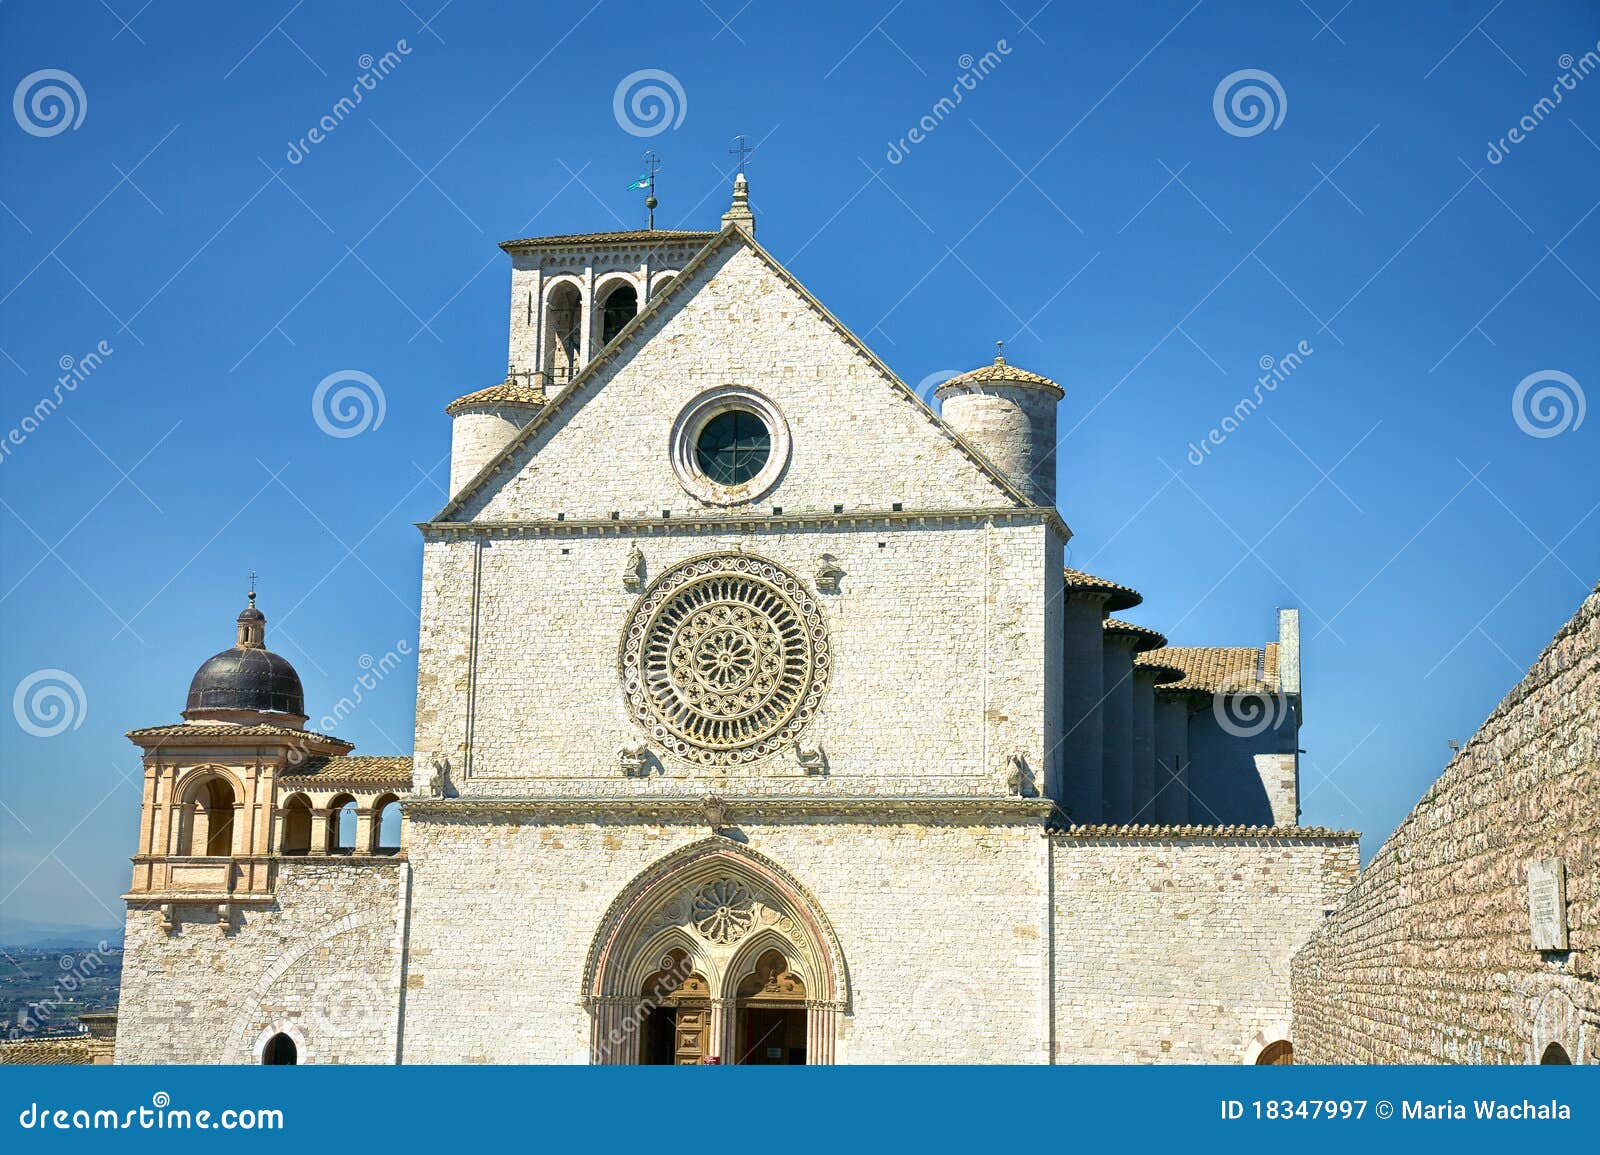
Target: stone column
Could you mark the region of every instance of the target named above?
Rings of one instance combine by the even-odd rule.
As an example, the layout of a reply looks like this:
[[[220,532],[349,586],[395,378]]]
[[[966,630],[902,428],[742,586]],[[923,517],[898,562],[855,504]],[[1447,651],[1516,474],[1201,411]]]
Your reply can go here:
[[[715,1057],[724,1065],[737,1063],[740,1057],[735,1052],[737,1044],[737,1023],[736,1002],[733,998],[710,999],[707,1032],[707,1046],[706,1057]]]
[[[313,807],[311,813],[312,823],[310,855],[328,854],[331,845],[330,832],[330,811],[325,808]]]
[[[1103,664],[1103,699],[1104,741],[1102,785],[1104,809],[1103,821],[1112,824],[1127,823],[1132,814],[1133,708],[1134,692],[1133,663],[1136,641],[1131,636],[1109,632],[1104,635]]]
[[[1188,737],[1189,694],[1185,691],[1166,691],[1158,688],[1155,692],[1155,786],[1154,821],[1162,824],[1181,825],[1189,823],[1188,764],[1189,760]]]
[[[1101,701],[1103,690],[1103,598],[1070,593],[1065,597],[1063,661],[1064,708],[1061,752],[1062,778],[1062,799],[1074,822],[1087,825],[1099,824],[1103,815],[1102,776],[1103,755]]]
[[[370,807],[358,807],[354,850],[356,854],[372,854],[373,824],[373,813]]]
[[[1158,671],[1135,665],[1133,670],[1132,726],[1131,733],[1131,800],[1130,821],[1140,824],[1155,823],[1153,799],[1155,795],[1155,690]]]

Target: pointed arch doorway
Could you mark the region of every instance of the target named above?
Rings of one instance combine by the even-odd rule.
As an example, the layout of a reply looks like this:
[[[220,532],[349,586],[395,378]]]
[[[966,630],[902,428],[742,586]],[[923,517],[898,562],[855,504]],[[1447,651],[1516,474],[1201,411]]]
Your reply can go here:
[[[591,1061],[599,1064],[664,1063],[832,1063],[838,1018],[848,1004],[845,969],[837,938],[810,893],[776,862],[727,839],[713,836],[668,856],[638,876],[614,900],[597,929],[585,967],[583,1000],[591,1015]]]

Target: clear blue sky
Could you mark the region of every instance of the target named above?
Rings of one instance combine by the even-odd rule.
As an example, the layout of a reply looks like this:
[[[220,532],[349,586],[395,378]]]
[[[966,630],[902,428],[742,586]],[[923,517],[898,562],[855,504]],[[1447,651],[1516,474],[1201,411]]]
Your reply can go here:
[[[1599,415],[1552,437],[1529,436],[1513,417],[1513,392],[1530,374],[1557,370],[1600,403],[1600,74],[1581,79],[1492,165],[1486,155],[1600,38],[1595,6],[1348,3],[1049,5],[997,5],[656,3],[396,3],[217,6],[112,1],[7,4],[0,12],[4,92],[44,68],[68,72],[83,92],[82,122],[49,136],[0,115],[0,437],[54,390],[60,362],[110,345],[102,364],[0,460],[0,916],[100,924],[116,920],[137,830],[139,758],[122,731],[176,719],[194,666],[227,644],[253,568],[273,645],[299,666],[314,719],[416,631],[421,544],[413,526],[444,503],[449,399],[504,375],[507,268],[499,239],[642,224],[640,194],[625,191],[647,146],[662,153],[659,225],[713,228],[726,202],[731,137],[760,144],[749,168],[762,241],[910,383],[986,361],[1001,337],[1012,360],[1064,383],[1059,492],[1074,564],[1140,588],[1147,601],[1133,616],[1183,644],[1259,644],[1271,638],[1276,605],[1299,605],[1305,622],[1304,821],[1364,830],[1369,854],[1572,612],[1600,573]],[[416,667],[408,657],[337,730],[369,754],[409,749]],[[347,439],[323,434],[310,411],[317,383],[345,368],[370,373],[386,396],[383,423]],[[618,82],[643,68],[670,72],[684,92],[681,123],[647,139],[623,131],[612,109]],[[50,668],[68,671],[84,689],[78,724],[51,738],[26,733],[9,707],[17,685]],[[1268,72],[1284,93],[1276,128],[1223,130],[1212,98],[1226,75]],[[1186,458],[1275,360],[1305,341],[1313,352],[1197,467]],[[362,58],[405,40],[399,64],[297,164],[285,155],[358,82]],[[935,112],[974,56],[999,59],[951,111]],[[890,151],[924,115],[936,126],[891,164]]]

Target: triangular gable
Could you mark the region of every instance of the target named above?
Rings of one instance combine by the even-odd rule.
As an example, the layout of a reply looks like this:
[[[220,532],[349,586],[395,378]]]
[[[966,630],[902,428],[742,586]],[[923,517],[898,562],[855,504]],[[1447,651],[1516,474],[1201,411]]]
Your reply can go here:
[[[733,245],[748,251],[868,368],[872,377],[886,383],[922,427],[950,451],[946,457],[951,471],[982,480],[976,497],[970,484],[962,486],[969,499],[956,505],[1007,508],[1029,507],[1032,503],[977,450],[920,400],[906,384],[797,280],[788,270],[743,230],[729,225],[692,258],[665,290],[655,296],[606,348],[597,355],[434,518],[434,522],[473,520],[511,480],[530,467],[530,447],[538,450],[559,436],[559,430],[578,420],[578,413],[639,357],[648,355],[650,342],[661,336],[660,328],[670,323],[669,310],[692,308],[694,295],[706,288],[740,253],[726,251]],[[692,503],[679,491],[677,505],[686,512]],[[760,380],[747,383],[760,388]]]

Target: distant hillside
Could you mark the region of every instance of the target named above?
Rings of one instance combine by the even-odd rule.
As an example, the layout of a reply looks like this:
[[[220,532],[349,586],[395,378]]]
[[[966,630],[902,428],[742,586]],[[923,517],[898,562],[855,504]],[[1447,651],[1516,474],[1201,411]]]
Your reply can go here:
[[[122,945],[123,927],[99,927],[39,922],[0,914],[0,947],[23,947],[36,949],[73,948],[92,947],[104,940],[116,948]]]

